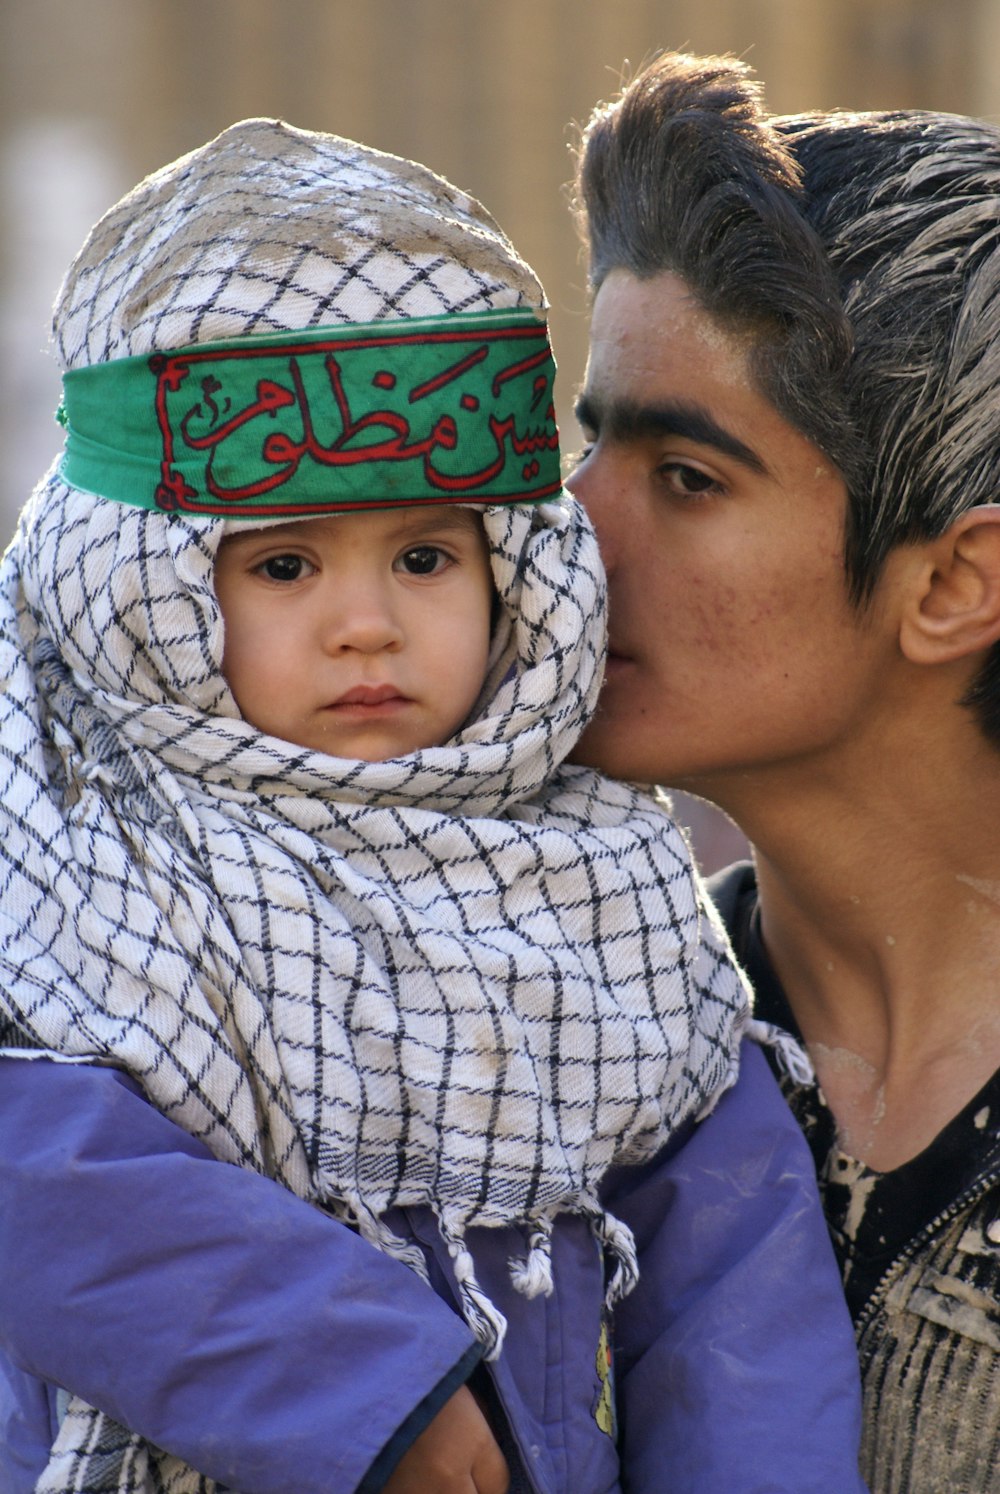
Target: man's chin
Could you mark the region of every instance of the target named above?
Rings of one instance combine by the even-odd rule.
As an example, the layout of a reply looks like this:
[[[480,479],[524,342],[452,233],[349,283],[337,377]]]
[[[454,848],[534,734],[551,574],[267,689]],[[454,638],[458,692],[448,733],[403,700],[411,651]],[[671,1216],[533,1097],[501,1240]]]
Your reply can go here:
[[[600,710],[584,731],[568,759],[570,763],[595,769],[613,778],[634,780],[636,763],[633,754],[629,749],[628,735],[622,731],[621,722],[613,721]]]

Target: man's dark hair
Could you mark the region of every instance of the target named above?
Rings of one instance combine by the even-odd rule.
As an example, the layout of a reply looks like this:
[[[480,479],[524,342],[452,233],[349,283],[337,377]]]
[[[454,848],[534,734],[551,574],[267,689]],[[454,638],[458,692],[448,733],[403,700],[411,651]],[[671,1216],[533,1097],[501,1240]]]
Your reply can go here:
[[[965,117],[924,112],[769,116],[747,66],[734,59],[663,54],[637,75],[612,104],[598,107],[582,135],[577,183],[578,210],[595,290],[614,267],[645,278],[669,270],[683,277],[705,311],[729,329],[752,334],[751,367],[761,390],[781,414],[835,462],[849,490],[844,557],[851,595],[859,607],[870,597],[888,553],[899,543],[938,536],[966,509],[1000,499],[1000,129]],[[968,698],[988,736],[1000,746],[1000,644],[991,653]]]

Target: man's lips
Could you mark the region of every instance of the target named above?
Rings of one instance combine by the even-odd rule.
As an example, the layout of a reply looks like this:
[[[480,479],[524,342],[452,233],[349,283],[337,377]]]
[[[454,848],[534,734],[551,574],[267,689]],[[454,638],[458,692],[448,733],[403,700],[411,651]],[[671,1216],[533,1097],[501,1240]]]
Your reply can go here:
[[[605,669],[606,676],[620,671],[635,662],[632,656],[611,647],[608,652]]]

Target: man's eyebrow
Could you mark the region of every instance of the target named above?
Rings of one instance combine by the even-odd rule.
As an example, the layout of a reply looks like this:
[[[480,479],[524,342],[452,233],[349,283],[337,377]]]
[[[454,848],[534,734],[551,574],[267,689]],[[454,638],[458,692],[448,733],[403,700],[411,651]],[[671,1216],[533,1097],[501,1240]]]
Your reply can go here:
[[[626,400],[615,400],[605,407],[585,393],[578,398],[575,408],[576,418],[583,428],[599,432],[616,441],[634,441],[650,437],[677,436],[714,449],[735,459],[757,474],[767,474],[766,464],[755,451],[717,422],[702,405],[681,401],[670,401],[653,404],[641,404]]]

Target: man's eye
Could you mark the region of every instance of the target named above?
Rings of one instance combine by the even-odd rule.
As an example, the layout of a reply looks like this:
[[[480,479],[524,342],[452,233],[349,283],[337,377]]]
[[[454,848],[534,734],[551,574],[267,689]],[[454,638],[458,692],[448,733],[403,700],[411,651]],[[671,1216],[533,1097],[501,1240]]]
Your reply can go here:
[[[425,576],[433,574],[447,563],[448,557],[438,547],[426,545],[413,548],[403,553],[399,562],[400,568],[412,575]]]
[[[261,564],[260,569],[267,578],[279,582],[290,582],[300,579],[306,572],[307,562],[300,556],[292,554],[271,556]]]
[[[694,496],[719,489],[717,482],[705,472],[684,463],[670,462],[662,465],[658,470],[672,491],[683,496]]]

